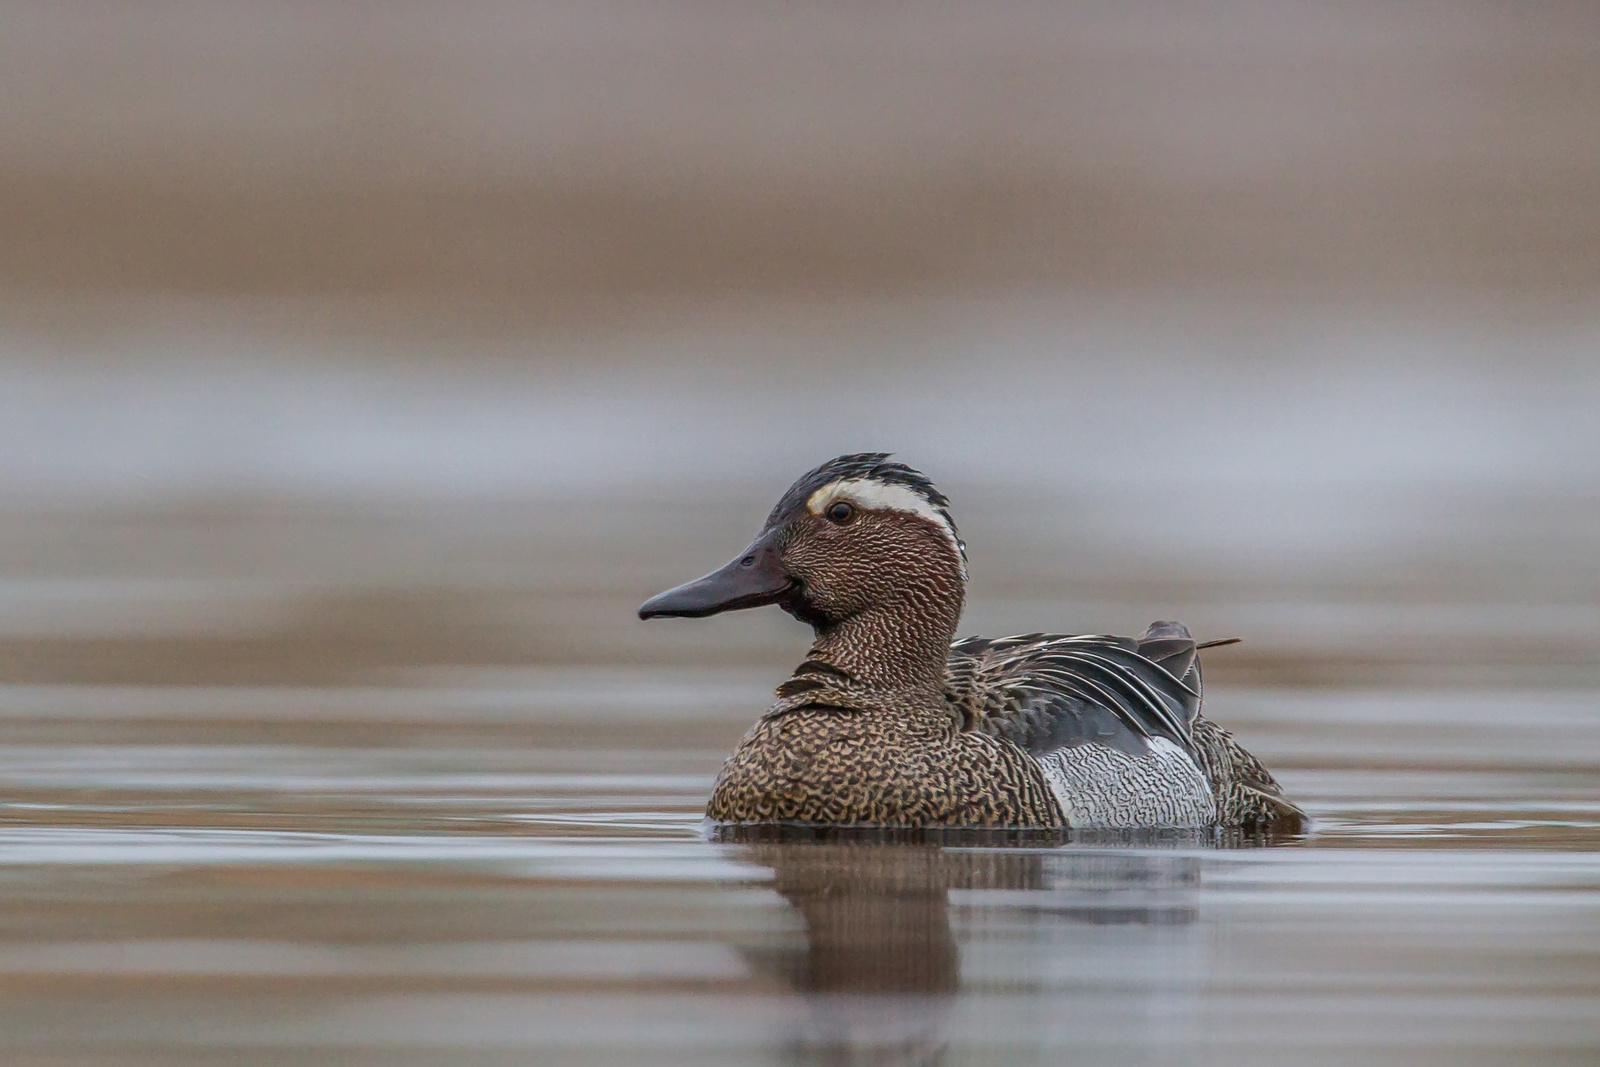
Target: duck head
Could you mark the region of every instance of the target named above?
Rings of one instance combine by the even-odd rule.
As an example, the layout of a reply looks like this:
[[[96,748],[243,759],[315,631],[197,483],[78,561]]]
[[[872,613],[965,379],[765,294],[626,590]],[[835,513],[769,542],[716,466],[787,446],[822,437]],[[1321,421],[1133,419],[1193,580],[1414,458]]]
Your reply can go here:
[[[966,576],[965,550],[948,510],[949,502],[924,475],[877,452],[839,457],[805,474],[782,496],[755,540],[723,568],[649,599],[639,609],[640,618],[703,617],[730,610],[775,604],[813,627],[817,638],[811,655],[863,681],[899,685],[942,680],[949,646],[961,614]]]

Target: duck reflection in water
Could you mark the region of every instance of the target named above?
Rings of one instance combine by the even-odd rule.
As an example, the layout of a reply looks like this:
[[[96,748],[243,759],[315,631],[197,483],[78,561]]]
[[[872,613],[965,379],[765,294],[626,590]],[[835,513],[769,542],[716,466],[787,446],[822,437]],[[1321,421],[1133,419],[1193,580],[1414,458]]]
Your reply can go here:
[[[1013,832],[820,831],[797,828],[719,827],[713,840],[734,844],[732,858],[772,870],[772,887],[796,909],[806,928],[803,949],[747,951],[752,966],[805,996],[806,1012],[791,1049],[794,1063],[935,1064],[945,1060],[963,986],[963,955],[999,939],[1020,942],[1023,956],[1044,925],[1113,924],[1182,927],[1197,919],[1200,857],[1188,850],[1048,847],[1060,844],[1060,836]],[[1009,978],[1025,983],[1038,977],[1020,973]]]

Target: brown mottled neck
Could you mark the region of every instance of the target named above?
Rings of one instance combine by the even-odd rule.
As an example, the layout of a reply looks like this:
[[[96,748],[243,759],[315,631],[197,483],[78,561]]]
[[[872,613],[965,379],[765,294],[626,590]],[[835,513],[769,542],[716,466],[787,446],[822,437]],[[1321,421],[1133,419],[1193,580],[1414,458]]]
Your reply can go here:
[[[963,594],[959,580],[954,583],[920,584],[907,587],[900,596],[842,620],[814,626],[815,638],[808,659],[825,663],[868,685],[883,689],[943,691],[949,650],[962,612]]]

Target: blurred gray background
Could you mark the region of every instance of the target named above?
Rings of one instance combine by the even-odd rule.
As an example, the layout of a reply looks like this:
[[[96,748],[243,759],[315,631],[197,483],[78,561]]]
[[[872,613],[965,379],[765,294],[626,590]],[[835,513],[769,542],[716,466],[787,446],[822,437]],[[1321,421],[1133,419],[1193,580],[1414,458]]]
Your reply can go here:
[[[468,669],[545,682],[572,668],[738,666],[762,677],[799,656],[805,632],[776,613],[647,628],[632,616],[644,596],[716,566],[738,550],[794,475],[842,451],[890,449],[940,481],[972,550],[969,630],[1137,631],[1158,616],[1246,644],[1208,660],[1208,680],[1266,685],[1589,687],[1600,682],[1600,9],[1592,4],[889,4],[589,3],[3,3],[0,11],[0,676],[10,682],[432,684]]]

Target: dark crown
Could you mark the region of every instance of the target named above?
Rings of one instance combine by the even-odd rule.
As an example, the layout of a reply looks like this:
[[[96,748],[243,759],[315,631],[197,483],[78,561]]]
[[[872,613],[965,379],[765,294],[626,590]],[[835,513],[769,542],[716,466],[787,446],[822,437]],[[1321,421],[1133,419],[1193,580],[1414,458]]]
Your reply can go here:
[[[906,465],[889,461],[891,453],[861,453],[840,456],[821,465],[799,478],[785,493],[768,517],[766,526],[770,528],[796,509],[802,507],[814,492],[836,481],[860,479],[907,487],[933,506],[949,525],[965,559],[965,544],[961,542],[949,510],[949,501],[924,474]]]

